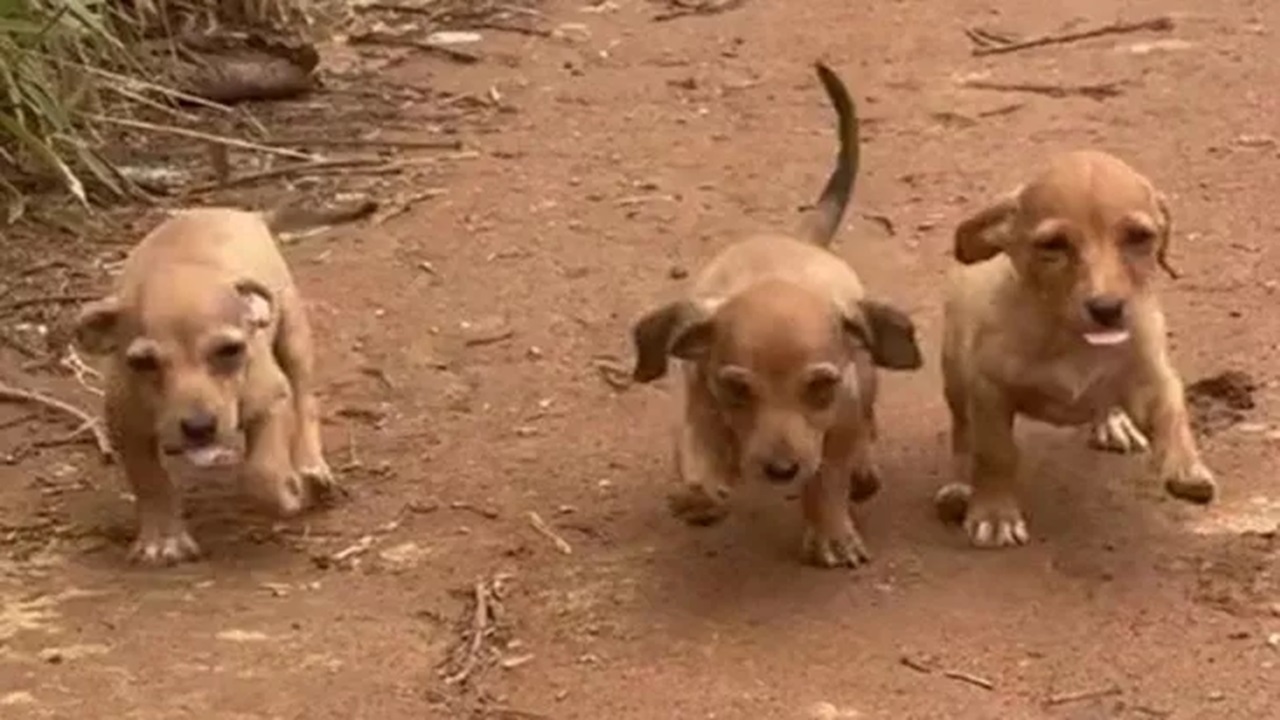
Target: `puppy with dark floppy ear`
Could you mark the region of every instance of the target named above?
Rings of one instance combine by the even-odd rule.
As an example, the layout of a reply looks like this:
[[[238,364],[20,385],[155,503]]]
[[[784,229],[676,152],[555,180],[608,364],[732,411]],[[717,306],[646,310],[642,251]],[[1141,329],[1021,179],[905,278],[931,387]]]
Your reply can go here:
[[[880,482],[872,451],[875,436],[876,367],[916,370],[922,363],[913,324],[905,314],[888,305],[868,299],[856,273],[829,249],[851,196],[858,167],[859,145],[857,117],[846,87],[832,71],[818,63],[816,71],[837,112],[840,144],[836,166],[801,237],[770,235],[747,238],[724,249],[695,279],[687,297],[654,310],[638,321],[632,332],[637,355],[634,379],[651,383],[666,374],[669,356],[679,359],[684,378],[684,415],[676,441],[676,466],[685,488],[671,498],[673,511],[690,523],[709,524],[725,516],[730,488],[742,478],[802,486],[806,557],[818,566],[856,566],[869,556],[850,514],[849,499],[866,499],[875,493]]]
[[[82,308],[75,326],[76,343],[88,353],[106,356],[105,420],[110,437],[136,499],[138,535],[129,555],[133,561],[151,565],[172,564],[196,558],[201,552],[182,521],[182,496],[169,474],[176,460],[198,469],[239,464],[241,432],[245,440],[242,480],[248,494],[278,516],[291,516],[336,487],[322,450],[317,402],[314,396],[312,337],[303,302],[271,234],[276,230],[341,222],[366,213],[366,206],[310,213],[285,210],[264,214],[217,208],[185,211],[167,220],[145,237],[131,252],[111,294]]]
[[[1206,504],[1217,492],[1213,475],[1202,462],[1188,420],[1182,384],[1168,357],[1164,317],[1152,284],[1159,267],[1173,274],[1166,261],[1172,224],[1166,201],[1148,180],[1119,159],[1101,152],[1081,151],[1057,156],[1037,178],[961,223],[955,233],[955,256],[964,266],[956,270],[947,296],[942,357],[946,398],[951,412],[955,478],[935,498],[943,516],[962,523],[975,547],[1000,547],[1024,544],[1030,536],[1016,494],[1018,451],[1013,435],[1014,417],[1023,416],[1058,425],[1093,425],[1095,446],[1120,451],[1152,450],[1157,471],[1171,496]]]

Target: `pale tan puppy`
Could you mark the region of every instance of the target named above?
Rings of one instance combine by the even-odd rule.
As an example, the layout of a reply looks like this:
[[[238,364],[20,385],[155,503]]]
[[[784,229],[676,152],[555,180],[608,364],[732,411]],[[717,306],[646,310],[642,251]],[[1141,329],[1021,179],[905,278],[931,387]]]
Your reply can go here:
[[[951,412],[955,481],[937,494],[940,513],[962,521],[974,546],[997,547],[1025,544],[1029,535],[1017,496],[1018,451],[1013,432],[1015,417],[1023,416],[1057,425],[1093,425],[1095,445],[1127,452],[1152,449],[1156,468],[1170,495],[1202,504],[1211,501],[1217,489],[1213,475],[1201,461],[1185,407],[1182,384],[1167,355],[1165,320],[1152,285],[1159,268],[1169,269],[1165,259],[1170,244],[1171,220],[1166,202],[1148,180],[1120,160],[1103,152],[1081,151],[1058,156],[1031,182],[961,223],[955,234],[955,257],[966,266],[955,271],[946,301],[942,358],[946,397]]]
[[[290,224],[326,224],[355,217],[349,210],[326,215],[257,214],[228,208],[187,210],[171,217],[146,236],[129,255],[110,295],[84,306],[76,322],[76,344],[91,354],[106,356],[105,415],[108,431],[136,500],[138,535],[130,553],[131,560],[150,565],[172,564],[197,558],[201,551],[186,529],[182,514],[182,494],[169,474],[178,459],[195,468],[238,465],[243,459],[242,483],[248,494],[278,516],[291,516],[336,487],[323,455],[313,377],[312,336],[302,300],[272,234]],[[243,431],[244,457],[238,449]]]
[[[828,249],[850,198],[858,167],[858,125],[852,101],[838,77],[821,63],[816,70],[838,114],[841,148],[836,165],[803,236],[769,235],[745,239],[726,248],[697,276],[687,297],[649,312],[632,329],[637,356],[634,378],[648,383],[665,375],[670,355],[682,361],[685,410],[676,441],[676,466],[686,488],[672,497],[672,510],[693,524],[711,524],[726,515],[729,489],[743,477],[778,484],[800,484],[805,525],[804,552],[810,561],[822,566],[856,566],[869,557],[850,513],[849,500],[870,498],[880,484],[871,449],[875,438],[876,366],[912,370],[922,365],[913,324],[903,312],[868,299],[856,273]]]

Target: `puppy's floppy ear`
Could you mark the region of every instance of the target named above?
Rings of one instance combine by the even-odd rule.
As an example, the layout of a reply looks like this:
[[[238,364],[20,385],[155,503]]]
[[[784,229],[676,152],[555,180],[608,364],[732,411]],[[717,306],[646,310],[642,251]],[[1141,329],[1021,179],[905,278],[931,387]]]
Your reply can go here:
[[[645,383],[661,378],[667,372],[669,355],[688,360],[694,360],[703,355],[710,343],[712,331],[711,314],[707,306],[686,300],[671,303],[654,310],[644,316],[633,326],[632,336],[636,354],[636,361],[632,376],[635,381]]]
[[[236,282],[234,287],[243,302],[245,310],[245,321],[249,328],[254,330],[266,328],[272,324],[277,317],[278,309],[274,293],[263,284],[249,277]]]
[[[977,213],[969,217],[959,224],[954,234],[954,256],[960,262],[967,265],[984,261],[993,257],[1006,249],[1012,237],[1013,223],[1019,207],[1022,188],[1019,187]]]
[[[120,316],[120,303],[116,296],[108,296],[87,304],[81,308],[74,322],[73,333],[75,344],[90,355],[103,355],[113,352],[118,346],[117,330]]]
[[[1168,252],[1172,236],[1173,224],[1171,214],[1169,210],[1167,200],[1163,193],[1155,193],[1155,202],[1158,213],[1156,220],[1159,230],[1159,235],[1156,259],[1161,268],[1173,279],[1179,279],[1181,275],[1171,264],[1168,259]]]
[[[915,325],[906,313],[889,304],[868,300],[863,300],[858,303],[860,318],[846,318],[844,325],[846,330],[860,339],[869,349],[876,366],[894,370],[916,370],[923,366],[923,357],[917,342]]]

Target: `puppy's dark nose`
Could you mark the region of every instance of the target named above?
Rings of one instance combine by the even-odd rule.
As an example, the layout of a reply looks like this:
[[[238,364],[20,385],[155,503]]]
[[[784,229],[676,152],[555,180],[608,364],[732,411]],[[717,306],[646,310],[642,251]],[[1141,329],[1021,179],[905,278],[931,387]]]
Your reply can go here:
[[[776,482],[786,482],[795,478],[799,471],[799,463],[792,461],[769,461],[764,466],[764,473],[769,480]]]
[[[1110,328],[1116,328],[1120,326],[1124,318],[1125,303],[1123,299],[1108,295],[1101,295],[1085,300],[1085,307],[1091,319],[1101,327]]]
[[[187,443],[194,446],[202,446],[210,444],[216,439],[217,431],[217,418],[212,414],[201,411],[192,414],[180,420],[180,430]]]

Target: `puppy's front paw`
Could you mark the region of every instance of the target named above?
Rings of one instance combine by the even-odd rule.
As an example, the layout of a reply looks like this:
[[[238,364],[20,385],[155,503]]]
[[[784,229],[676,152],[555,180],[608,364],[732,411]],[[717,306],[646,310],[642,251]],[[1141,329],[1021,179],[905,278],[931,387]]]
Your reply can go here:
[[[1217,494],[1217,483],[1212,473],[1202,462],[1196,461],[1186,468],[1178,471],[1164,478],[1164,485],[1167,492],[1172,496],[1181,500],[1198,504],[1207,504],[1213,501]]]
[[[202,555],[202,550],[186,530],[179,530],[168,533],[145,529],[140,531],[128,554],[129,561],[136,564],[152,567],[171,566],[199,559]]]
[[[1143,453],[1149,450],[1149,441],[1124,410],[1117,408],[1112,408],[1104,419],[1094,426],[1089,441],[1089,446],[1095,450],[1125,454]]]
[[[729,510],[727,496],[714,497],[700,486],[690,486],[669,494],[667,498],[668,506],[673,516],[691,525],[704,527],[720,523],[728,514]]]
[[[803,552],[808,563],[824,568],[843,567],[856,567],[870,561],[871,557],[851,518],[846,518],[844,522],[838,524],[836,528],[826,529],[816,524],[806,527],[803,543]]]
[[[319,464],[301,467],[298,472],[307,492],[308,504],[330,505],[336,502],[341,498],[349,497],[350,493],[335,477],[327,463],[321,461]]]
[[[1025,545],[1029,540],[1028,529],[1016,499],[1009,494],[975,494],[970,486],[954,483],[942,488],[935,496],[935,509],[944,520],[953,522],[962,519],[963,525],[972,545],[979,548],[998,548]]]
[[[246,469],[244,480],[246,494],[264,511],[279,518],[290,518],[300,513],[308,505],[309,495],[308,483],[298,474],[292,472],[292,468],[275,468],[259,466],[252,466]]]

